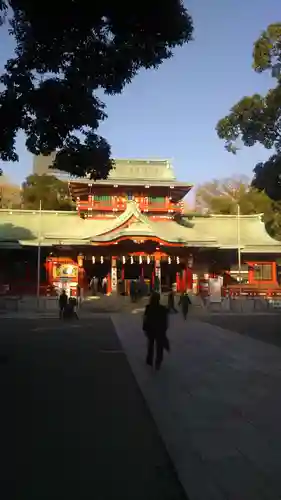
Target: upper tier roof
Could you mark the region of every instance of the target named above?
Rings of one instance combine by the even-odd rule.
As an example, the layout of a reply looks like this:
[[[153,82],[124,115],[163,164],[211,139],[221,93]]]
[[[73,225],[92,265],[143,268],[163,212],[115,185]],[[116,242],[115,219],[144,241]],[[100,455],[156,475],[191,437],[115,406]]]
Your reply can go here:
[[[74,212],[64,212],[42,211],[43,212],[20,210],[0,210],[0,247],[19,245],[38,246],[38,238],[41,233],[41,244],[45,246],[60,245],[79,245],[104,244],[122,239],[128,239],[137,236],[147,238],[156,237],[163,242],[177,244],[188,247],[197,247],[229,249],[237,249],[238,245],[237,234],[237,217],[215,215],[205,217],[183,220],[184,225],[172,220],[157,222],[150,219],[141,213],[134,202],[129,202],[126,210],[117,218],[108,220],[82,219]],[[279,253],[281,249],[281,243],[271,238],[266,231],[260,215],[240,216],[240,245],[243,253]]]
[[[33,172],[40,175],[44,174],[55,175],[62,180],[69,182],[73,198],[80,196],[87,195],[90,186],[115,186],[115,185],[127,187],[134,186],[161,186],[165,188],[173,186],[175,199],[180,199],[186,195],[192,186],[190,183],[181,182],[177,181],[172,164],[169,160],[151,159],[116,159],[114,168],[110,172],[107,179],[94,181],[88,178],[82,178],[72,177],[68,174],[57,171],[49,168],[54,158],[54,154],[47,157],[41,155],[34,158]]]
[[[115,181],[120,180],[127,181],[131,180],[156,181],[176,181],[174,170],[169,160],[151,159],[116,159],[114,168],[110,171],[107,181]],[[68,173],[65,174],[59,171],[55,170],[49,168],[54,158],[54,155],[46,156],[40,155],[34,157],[33,172],[40,175],[45,174],[52,174],[70,180],[78,182],[80,179],[71,177]],[[83,178],[83,182],[87,179]]]
[[[116,181],[119,180],[127,181],[134,180],[135,182],[138,180],[142,180],[147,182],[151,181],[155,181],[159,182],[166,181],[172,182],[176,181],[173,167],[168,160],[155,160],[135,159],[129,160],[123,159],[115,160],[115,165],[109,174],[108,179]]]

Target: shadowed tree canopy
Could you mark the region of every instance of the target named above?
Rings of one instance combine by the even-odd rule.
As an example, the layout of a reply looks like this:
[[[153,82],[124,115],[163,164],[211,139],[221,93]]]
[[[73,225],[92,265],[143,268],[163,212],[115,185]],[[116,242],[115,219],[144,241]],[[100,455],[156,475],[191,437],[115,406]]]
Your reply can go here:
[[[74,210],[75,206],[70,197],[67,183],[61,181],[54,176],[46,175],[31,175],[27,177],[22,186],[22,197],[23,207],[26,209],[30,209],[39,210],[41,200],[42,210]]]
[[[229,115],[219,121],[217,125],[217,132],[219,137],[225,140],[226,149],[231,152],[236,153],[238,149],[236,141],[241,140],[243,144],[250,147],[258,143],[274,153],[266,162],[257,164],[254,170],[253,186],[259,190],[264,190],[274,200],[281,200],[281,22],[269,26],[254,45],[253,58],[253,64],[254,70],[260,73],[267,70],[277,83],[264,97],[258,94],[243,98],[231,108]]]
[[[16,43],[15,56],[7,62],[1,81],[3,90],[0,94],[0,158],[4,161],[17,161],[18,157],[15,148],[16,133],[22,129],[26,135],[26,146],[30,153],[48,155],[56,150],[55,168],[79,176],[87,175],[94,179],[107,177],[112,165],[110,146],[97,132],[100,122],[106,118],[105,106],[98,96],[102,91],[110,95],[119,94],[141,69],[157,68],[164,60],[172,57],[173,49],[190,41],[193,29],[192,21],[181,0],[172,0],[128,3],[109,0],[93,2],[82,0],[67,0],[61,3],[53,0],[44,3],[33,0],[0,0],[0,15],[2,11],[2,23],[9,23],[11,35]]]
[[[265,192],[252,187],[249,179],[245,176],[221,179],[216,179],[201,185],[196,192],[196,208],[199,212],[207,214],[216,214],[233,215],[237,214],[237,207],[239,203],[241,215],[259,214],[263,214],[263,220],[270,235],[277,239],[281,239],[281,202],[275,202],[267,196]]]

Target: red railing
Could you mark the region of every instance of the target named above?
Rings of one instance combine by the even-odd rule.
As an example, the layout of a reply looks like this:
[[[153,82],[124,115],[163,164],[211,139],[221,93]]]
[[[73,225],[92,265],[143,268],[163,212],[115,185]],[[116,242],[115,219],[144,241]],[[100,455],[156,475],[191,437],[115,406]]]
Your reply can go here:
[[[113,200],[110,204],[105,202],[99,201],[90,201],[92,202],[86,201],[80,201],[77,204],[78,211],[92,210],[97,211],[124,211],[128,203],[115,200]],[[164,212],[171,211],[177,213],[181,213],[182,209],[181,204],[177,203],[171,203],[167,204],[163,203],[153,203],[139,202],[138,205],[141,211],[156,212]]]

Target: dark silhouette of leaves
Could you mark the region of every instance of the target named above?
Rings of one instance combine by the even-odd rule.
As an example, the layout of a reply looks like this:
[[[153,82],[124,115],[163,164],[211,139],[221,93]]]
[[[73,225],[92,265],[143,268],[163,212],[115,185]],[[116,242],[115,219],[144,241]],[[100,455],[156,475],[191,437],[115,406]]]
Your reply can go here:
[[[27,137],[26,146],[34,155],[57,152],[54,167],[78,176],[85,175],[94,178],[106,178],[113,165],[110,155],[110,145],[96,133],[100,122],[106,118],[105,107],[95,93],[101,90],[110,95],[119,94],[141,69],[157,68],[164,60],[171,57],[174,48],[190,41],[193,29],[192,22],[181,0],[168,0],[164,2],[153,0],[148,3],[139,2],[131,4],[109,0],[91,3],[84,0],[68,0],[62,3],[52,0],[44,4],[34,0],[0,0],[0,16],[9,13],[10,32],[16,43],[15,57],[7,61],[1,80],[4,89],[0,94],[0,158],[5,161],[17,161],[18,157],[15,148],[16,133],[22,129]]]
[[[225,148],[234,154],[238,151],[237,140],[241,140],[244,145],[250,147],[258,143],[263,145],[267,149],[274,150],[275,154],[271,156],[267,162],[258,164],[254,170],[253,186],[260,190],[264,190],[273,200],[281,200],[281,185],[280,181],[281,173],[281,23],[271,24],[254,44],[253,59],[253,66],[256,72],[270,71],[270,75],[274,77],[277,85],[264,96],[257,94],[250,97],[245,97],[232,107],[229,115],[219,121],[216,128],[219,137],[225,140]]]

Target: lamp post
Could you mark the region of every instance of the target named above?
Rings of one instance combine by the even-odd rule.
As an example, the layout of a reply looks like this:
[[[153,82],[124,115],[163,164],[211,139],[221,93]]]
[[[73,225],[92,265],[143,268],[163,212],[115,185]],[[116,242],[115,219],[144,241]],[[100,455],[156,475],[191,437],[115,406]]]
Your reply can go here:
[[[236,204],[237,209],[236,213],[237,229],[237,250],[238,270],[238,277],[240,288],[240,295],[241,293],[241,279],[242,281],[241,257],[241,213],[239,201],[237,201],[237,196],[235,196],[236,189],[232,189],[232,193],[233,193],[231,197],[232,201]]]
[[[42,214],[42,203],[40,199],[39,210],[38,233],[38,239],[37,260],[37,306],[39,309],[40,301],[40,284],[41,264],[41,246],[42,226],[42,222],[41,218]]]
[[[240,287],[240,294],[241,292],[241,281],[242,277],[241,272],[241,235],[240,216],[240,206],[238,202],[237,204],[237,243],[238,263],[238,275]]]

